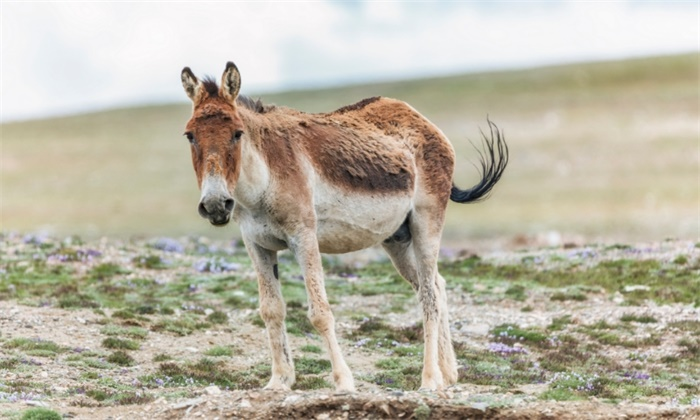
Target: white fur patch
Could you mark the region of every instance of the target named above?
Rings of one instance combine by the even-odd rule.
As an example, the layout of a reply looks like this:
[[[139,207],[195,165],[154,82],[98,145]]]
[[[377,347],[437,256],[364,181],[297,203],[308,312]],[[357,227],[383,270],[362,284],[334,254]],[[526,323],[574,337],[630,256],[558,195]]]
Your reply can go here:
[[[206,197],[215,196],[229,196],[226,180],[222,177],[217,175],[211,175],[207,174],[204,178],[201,185],[201,191],[200,202],[204,200]]]
[[[372,194],[347,193],[318,178],[314,190],[314,205],[317,221],[317,235],[320,251],[324,253],[346,253],[366,248],[380,243],[391,236],[401,226],[412,206],[412,200],[410,192],[391,194],[384,193]]]

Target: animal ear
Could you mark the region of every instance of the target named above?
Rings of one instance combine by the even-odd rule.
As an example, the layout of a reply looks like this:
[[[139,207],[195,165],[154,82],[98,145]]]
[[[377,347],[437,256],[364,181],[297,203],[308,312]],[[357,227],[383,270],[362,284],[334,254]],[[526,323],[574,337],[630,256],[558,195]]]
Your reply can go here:
[[[223,95],[231,102],[235,102],[240,90],[241,81],[241,77],[238,69],[233,62],[227,62],[225,70],[222,77],[221,90]]]
[[[201,90],[200,88],[200,84],[198,80],[189,67],[185,67],[181,73],[181,78],[184,89],[188,97],[194,102],[195,102]]]

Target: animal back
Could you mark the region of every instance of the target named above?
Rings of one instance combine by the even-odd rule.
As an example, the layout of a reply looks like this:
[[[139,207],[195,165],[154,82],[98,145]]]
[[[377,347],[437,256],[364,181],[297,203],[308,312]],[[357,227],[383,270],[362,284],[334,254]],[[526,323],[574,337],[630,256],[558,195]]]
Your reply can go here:
[[[335,123],[326,124],[310,123],[306,127],[303,137],[306,151],[317,172],[329,182],[339,187],[359,192],[376,193],[404,192],[413,190],[415,175],[413,156],[407,145],[400,139],[370,129],[366,126]]]

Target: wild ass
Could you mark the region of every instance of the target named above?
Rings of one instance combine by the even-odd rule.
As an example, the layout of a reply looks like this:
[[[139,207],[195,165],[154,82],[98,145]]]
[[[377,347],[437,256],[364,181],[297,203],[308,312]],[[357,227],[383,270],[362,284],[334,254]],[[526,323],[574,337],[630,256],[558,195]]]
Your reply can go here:
[[[295,372],[284,323],[286,308],[278,278],[277,251],[291,249],[301,267],[308,297],[308,317],[324,341],[332,366],[333,377],[337,391],[354,391],[353,376],[342,355],[335,335],[335,322],[325,291],[321,253],[345,253],[381,244],[397,269],[417,293],[422,306],[424,333],[424,360],[421,388],[438,389],[454,384],[459,376],[451,340],[444,279],[436,269],[447,200],[463,203],[473,202],[485,197],[500,178],[508,161],[507,145],[497,127],[489,121],[491,139],[484,137],[487,155],[481,160],[482,180],[471,189],[461,190],[452,184],[455,156],[451,143],[438,128],[410,106],[398,100],[378,97],[370,98],[326,114],[309,114],[283,107],[267,106],[239,95],[241,76],[236,66],[230,61],[224,71],[220,88],[213,79],[198,80],[188,66],[182,70],[181,77],[185,91],[193,103],[193,113],[184,132],[191,145],[192,160],[201,192],[198,213],[216,226],[226,225],[232,218],[239,223],[242,237],[257,274],[259,285],[260,314],[265,323],[272,357],[272,376],[265,389],[289,389],[295,381]]]

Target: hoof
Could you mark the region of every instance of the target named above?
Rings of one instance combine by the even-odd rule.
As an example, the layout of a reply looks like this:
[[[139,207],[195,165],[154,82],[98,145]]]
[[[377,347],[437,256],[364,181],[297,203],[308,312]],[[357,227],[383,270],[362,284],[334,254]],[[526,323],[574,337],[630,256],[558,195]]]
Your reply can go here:
[[[419,389],[419,392],[433,392],[441,390],[445,388],[444,384],[440,381],[434,380],[423,380],[421,385]]]
[[[446,386],[450,386],[455,385],[458,381],[459,374],[458,373],[457,369],[455,368],[454,370],[450,369],[447,374],[443,371],[443,378]]]
[[[350,380],[340,381],[336,384],[335,394],[345,394],[357,392],[356,391],[354,384],[354,382],[351,378]]]
[[[291,391],[291,384],[288,385],[281,380],[277,378],[272,378],[268,384],[262,389],[264,390],[275,391],[284,391],[286,392]]]

